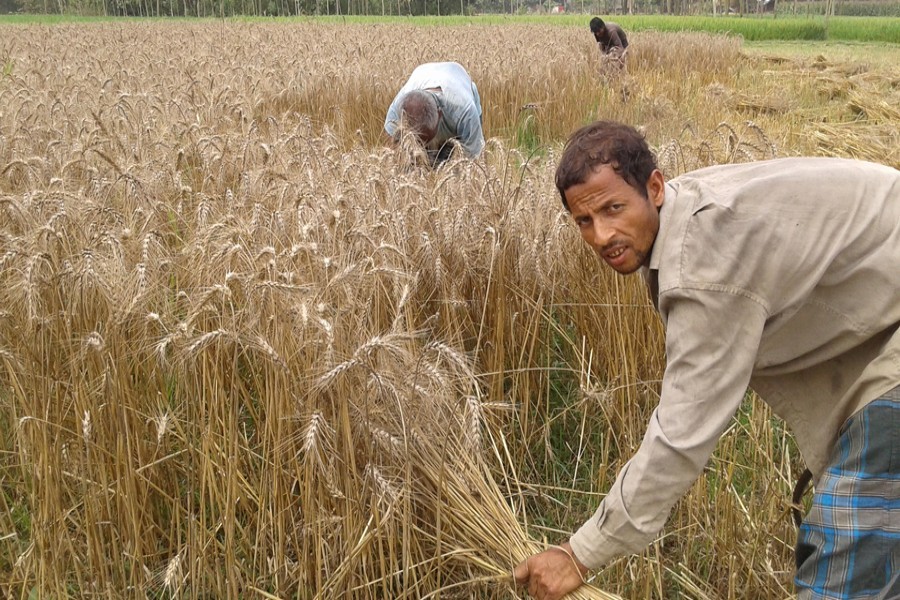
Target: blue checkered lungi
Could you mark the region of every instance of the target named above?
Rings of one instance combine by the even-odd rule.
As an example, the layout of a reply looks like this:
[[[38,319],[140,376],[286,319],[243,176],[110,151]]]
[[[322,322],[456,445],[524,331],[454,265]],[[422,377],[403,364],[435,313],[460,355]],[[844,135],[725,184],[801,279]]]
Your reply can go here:
[[[843,427],[828,467],[817,483],[811,508],[800,529],[796,551],[797,567],[795,582],[800,600],[900,600],[900,386],[868,405],[849,419]]]

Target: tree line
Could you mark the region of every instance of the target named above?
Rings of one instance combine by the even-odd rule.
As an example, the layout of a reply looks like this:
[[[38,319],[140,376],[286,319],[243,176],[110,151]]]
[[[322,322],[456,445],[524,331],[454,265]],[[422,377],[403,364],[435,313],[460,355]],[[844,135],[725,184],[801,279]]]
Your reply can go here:
[[[183,17],[372,15],[397,16],[426,16],[488,14],[523,14],[549,12],[556,7],[556,11],[601,14],[640,13],[686,14],[694,10],[685,10],[691,5],[701,5],[693,0],[0,0],[0,13],[57,14],[88,16]]]

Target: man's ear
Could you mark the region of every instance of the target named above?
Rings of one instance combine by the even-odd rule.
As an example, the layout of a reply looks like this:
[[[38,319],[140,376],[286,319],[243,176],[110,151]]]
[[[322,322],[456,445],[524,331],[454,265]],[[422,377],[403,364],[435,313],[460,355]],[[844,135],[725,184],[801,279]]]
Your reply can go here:
[[[665,180],[663,175],[659,169],[654,169],[649,177],[647,181],[646,187],[648,199],[659,209],[663,205],[665,198]]]

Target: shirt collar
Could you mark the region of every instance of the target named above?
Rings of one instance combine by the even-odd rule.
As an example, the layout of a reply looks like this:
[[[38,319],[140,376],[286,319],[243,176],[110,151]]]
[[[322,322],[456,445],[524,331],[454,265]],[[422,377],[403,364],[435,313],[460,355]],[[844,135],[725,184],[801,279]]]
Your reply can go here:
[[[677,194],[675,186],[666,181],[664,203],[660,209],[659,222],[659,228],[651,253],[650,258],[649,269],[658,271],[660,263],[662,259],[662,254],[666,239],[670,231],[670,222]]]

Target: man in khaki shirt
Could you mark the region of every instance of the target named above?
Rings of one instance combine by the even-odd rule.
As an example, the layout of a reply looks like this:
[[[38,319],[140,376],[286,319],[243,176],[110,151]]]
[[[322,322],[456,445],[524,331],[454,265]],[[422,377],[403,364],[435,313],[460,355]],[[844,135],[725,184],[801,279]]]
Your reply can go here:
[[[624,554],[638,552],[657,536],[673,506],[699,475],[750,386],[786,421],[816,482],[816,494],[798,538],[796,583],[799,598],[900,598],[900,171],[885,166],[845,159],[795,158],[705,168],[665,182],[643,137],[630,126],[599,121],[576,132],[568,142],[556,173],[556,185],[585,242],[613,269],[623,274],[641,271],[665,326],[667,363],[660,398],[638,452],[625,464],[594,516],[563,545],[533,556],[515,567],[516,580],[539,600],[555,600],[581,585],[585,574]]]

